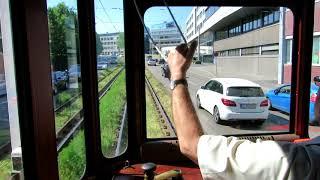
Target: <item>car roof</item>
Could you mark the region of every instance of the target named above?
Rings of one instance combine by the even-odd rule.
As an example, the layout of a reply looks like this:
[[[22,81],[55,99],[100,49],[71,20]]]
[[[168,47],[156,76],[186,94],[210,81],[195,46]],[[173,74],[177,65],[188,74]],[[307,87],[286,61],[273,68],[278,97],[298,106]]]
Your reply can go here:
[[[213,78],[210,80],[214,80],[220,82],[225,88],[232,87],[261,87],[260,85],[248,80],[239,78]]]

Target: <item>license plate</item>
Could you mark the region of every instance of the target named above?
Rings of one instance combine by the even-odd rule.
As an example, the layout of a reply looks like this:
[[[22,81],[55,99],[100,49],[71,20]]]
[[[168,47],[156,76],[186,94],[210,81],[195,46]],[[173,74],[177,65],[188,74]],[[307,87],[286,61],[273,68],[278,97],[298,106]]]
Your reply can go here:
[[[243,109],[255,109],[256,108],[256,104],[240,104],[240,108]]]

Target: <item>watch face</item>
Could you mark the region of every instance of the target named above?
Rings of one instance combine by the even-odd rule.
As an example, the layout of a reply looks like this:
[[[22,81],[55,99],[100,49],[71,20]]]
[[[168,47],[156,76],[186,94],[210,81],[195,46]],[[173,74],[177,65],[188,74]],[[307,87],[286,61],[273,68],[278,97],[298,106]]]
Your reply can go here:
[[[174,81],[170,81],[170,89],[173,90],[175,86],[175,82]]]

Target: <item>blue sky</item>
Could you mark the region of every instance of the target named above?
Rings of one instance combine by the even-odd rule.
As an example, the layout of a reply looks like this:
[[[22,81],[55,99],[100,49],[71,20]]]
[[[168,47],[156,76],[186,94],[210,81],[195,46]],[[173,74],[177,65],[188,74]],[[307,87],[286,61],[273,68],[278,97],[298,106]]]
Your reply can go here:
[[[123,1],[119,0],[95,0],[96,26],[96,30],[99,34],[109,32],[107,33],[118,32],[123,32]],[[146,11],[144,18],[146,25],[150,27],[151,25],[155,24],[159,24],[165,21],[173,21],[166,7],[152,7]],[[184,30],[185,26],[186,19],[192,8],[190,7],[170,7],[171,10],[174,16],[180,27]],[[63,2],[69,7],[72,8],[77,9],[76,4],[76,0],[47,0],[48,7],[51,7]]]

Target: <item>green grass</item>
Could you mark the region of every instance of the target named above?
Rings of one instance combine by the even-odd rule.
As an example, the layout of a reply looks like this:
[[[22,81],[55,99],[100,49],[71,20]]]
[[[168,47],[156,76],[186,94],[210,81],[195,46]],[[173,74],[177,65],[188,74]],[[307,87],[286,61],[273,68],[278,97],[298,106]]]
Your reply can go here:
[[[10,155],[5,156],[3,159],[0,160],[0,180],[6,180],[10,179],[11,165],[11,160]]]
[[[70,104],[71,105],[62,110],[64,111],[62,111],[57,113],[55,113],[56,131],[59,131],[68,120],[78,112],[82,107],[82,99],[80,96],[74,103]]]
[[[108,152],[109,153],[113,152],[114,148],[114,144],[117,140],[116,135],[122,115],[122,109],[124,105],[126,100],[125,95],[125,74],[123,71],[106,95],[100,100],[100,114],[102,146],[104,154],[109,156]],[[59,154],[58,160],[59,164],[59,173],[60,179],[64,180],[75,179],[80,179],[85,167],[85,148],[84,135],[82,130],[70,142]]]
[[[171,120],[173,120],[172,110],[171,105],[172,104],[171,99],[171,95],[168,91],[163,85],[163,84],[156,79],[148,69],[146,69],[146,75],[152,86],[155,92],[158,96],[161,103],[163,107],[170,119]]]
[[[114,68],[114,71],[113,71],[99,81],[98,88],[99,92],[114,76],[121,70],[121,67],[118,66],[115,70]]]
[[[84,133],[82,129],[69,143],[66,147],[62,149],[58,156],[58,161],[59,175],[60,179],[65,180],[69,180],[80,179],[84,171],[86,162],[85,157],[85,150]]]
[[[109,157],[114,155],[114,151],[117,140],[117,133],[120,126],[122,116],[123,112],[123,108],[126,102],[125,78],[125,72],[123,71],[115,82],[112,87],[105,96],[101,99],[99,109],[100,107],[100,126],[101,130],[102,148],[103,154]]]
[[[160,121],[159,122],[160,118],[159,114],[157,111],[156,106],[152,99],[152,97],[150,93],[146,87],[146,115],[147,123],[146,121],[147,127],[147,138],[160,138],[165,136],[165,135],[161,128]]]

